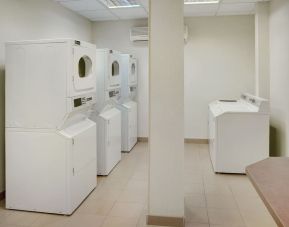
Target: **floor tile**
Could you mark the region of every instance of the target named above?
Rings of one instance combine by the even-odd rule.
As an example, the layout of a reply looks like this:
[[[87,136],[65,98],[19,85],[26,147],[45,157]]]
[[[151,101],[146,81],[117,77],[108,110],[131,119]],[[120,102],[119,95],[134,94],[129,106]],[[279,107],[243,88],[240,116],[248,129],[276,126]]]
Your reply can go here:
[[[199,207],[206,208],[206,202],[204,194],[190,194],[185,196],[185,207],[186,209],[190,207]]]
[[[69,216],[46,214],[44,215],[42,215],[35,220],[31,225],[31,227],[63,227],[67,222],[70,217]]]
[[[208,211],[209,218],[210,222],[210,224],[218,224],[234,226],[239,225],[244,225],[243,219],[242,218],[238,210],[236,209],[215,209],[209,208]]]
[[[187,223],[186,222],[185,227],[210,227],[210,225],[209,224],[195,223]]]
[[[102,226],[103,227],[136,227],[136,226],[138,222],[138,218],[130,218],[114,217],[107,217]]]
[[[31,212],[15,211],[9,210],[8,212],[7,210],[7,214],[5,217],[1,217],[1,224],[19,225],[24,226],[29,226],[40,216],[44,214],[35,213]]]
[[[186,206],[185,209],[185,218],[186,222],[195,223],[209,223],[207,211],[207,209],[205,208],[196,207]]]
[[[78,214],[91,214],[103,216],[109,215],[108,214],[112,208],[115,202],[116,201],[110,200],[99,199],[97,200],[91,200],[83,204],[77,209],[75,213]]]
[[[124,190],[120,195],[118,199],[116,200],[119,202],[137,202],[142,203],[144,204],[147,200],[148,196],[148,192],[145,190]]]
[[[90,215],[80,215],[74,214],[69,218],[63,227],[81,227],[79,226],[88,227],[101,227],[105,219],[105,217],[104,216]]]
[[[231,195],[226,195],[210,194],[206,194],[206,200],[208,209],[209,208],[221,208],[236,209],[238,208],[237,204],[233,196]]]
[[[109,214],[109,216],[114,217],[133,218],[140,218],[141,213],[143,209],[143,204],[139,203],[120,202],[116,202],[113,207]]]

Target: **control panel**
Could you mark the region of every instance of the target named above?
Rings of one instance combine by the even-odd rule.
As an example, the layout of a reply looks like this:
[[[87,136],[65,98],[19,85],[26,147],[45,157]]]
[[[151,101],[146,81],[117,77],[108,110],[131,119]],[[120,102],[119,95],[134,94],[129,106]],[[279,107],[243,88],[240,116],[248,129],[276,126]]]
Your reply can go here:
[[[95,99],[95,95],[92,93],[88,94],[87,94],[83,96],[73,97],[72,102],[72,104],[73,108],[77,108],[84,107],[94,104],[96,100]]]

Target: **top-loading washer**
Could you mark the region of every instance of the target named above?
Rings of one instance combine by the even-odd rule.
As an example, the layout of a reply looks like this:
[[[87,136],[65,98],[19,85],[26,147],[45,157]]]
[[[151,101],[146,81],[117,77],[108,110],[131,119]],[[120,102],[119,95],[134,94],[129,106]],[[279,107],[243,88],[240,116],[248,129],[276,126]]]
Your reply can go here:
[[[209,145],[210,155],[213,166],[215,172],[232,173],[245,173],[246,166],[266,158],[269,156],[269,101],[249,94],[242,94],[240,100],[218,100],[209,104]]]

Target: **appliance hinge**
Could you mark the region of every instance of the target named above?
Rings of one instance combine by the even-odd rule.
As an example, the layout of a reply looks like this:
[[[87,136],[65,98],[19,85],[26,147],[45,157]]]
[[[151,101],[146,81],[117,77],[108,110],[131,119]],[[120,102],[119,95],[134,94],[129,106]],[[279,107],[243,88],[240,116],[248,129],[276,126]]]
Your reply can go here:
[[[72,145],[76,144],[75,143],[74,139],[72,137]]]
[[[74,177],[75,174],[75,169],[74,168],[72,169],[73,175]]]

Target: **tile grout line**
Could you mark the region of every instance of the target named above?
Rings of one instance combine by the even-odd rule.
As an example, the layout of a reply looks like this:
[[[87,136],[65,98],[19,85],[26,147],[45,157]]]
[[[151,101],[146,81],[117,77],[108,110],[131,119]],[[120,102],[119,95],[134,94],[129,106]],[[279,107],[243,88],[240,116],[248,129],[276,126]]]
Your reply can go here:
[[[208,209],[207,202],[207,198],[205,189],[204,176],[203,168],[202,167],[203,167],[201,163],[202,172],[201,171],[202,175],[202,179],[203,191],[204,195],[205,203],[206,212],[209,226],[211,225],[210,223],[210,219]],[[201,158],[200,151],[198,151],[198,157],[201,162]]]
[[[244,225],[248,227],[246,223],[245,218],[244,218],[238,203],[235,197],[235,194],[234,194],[232,189],[230,185],[228,185],[231,192],[233,196],[233,198],[236,204],[240,215],[244,224]]]

